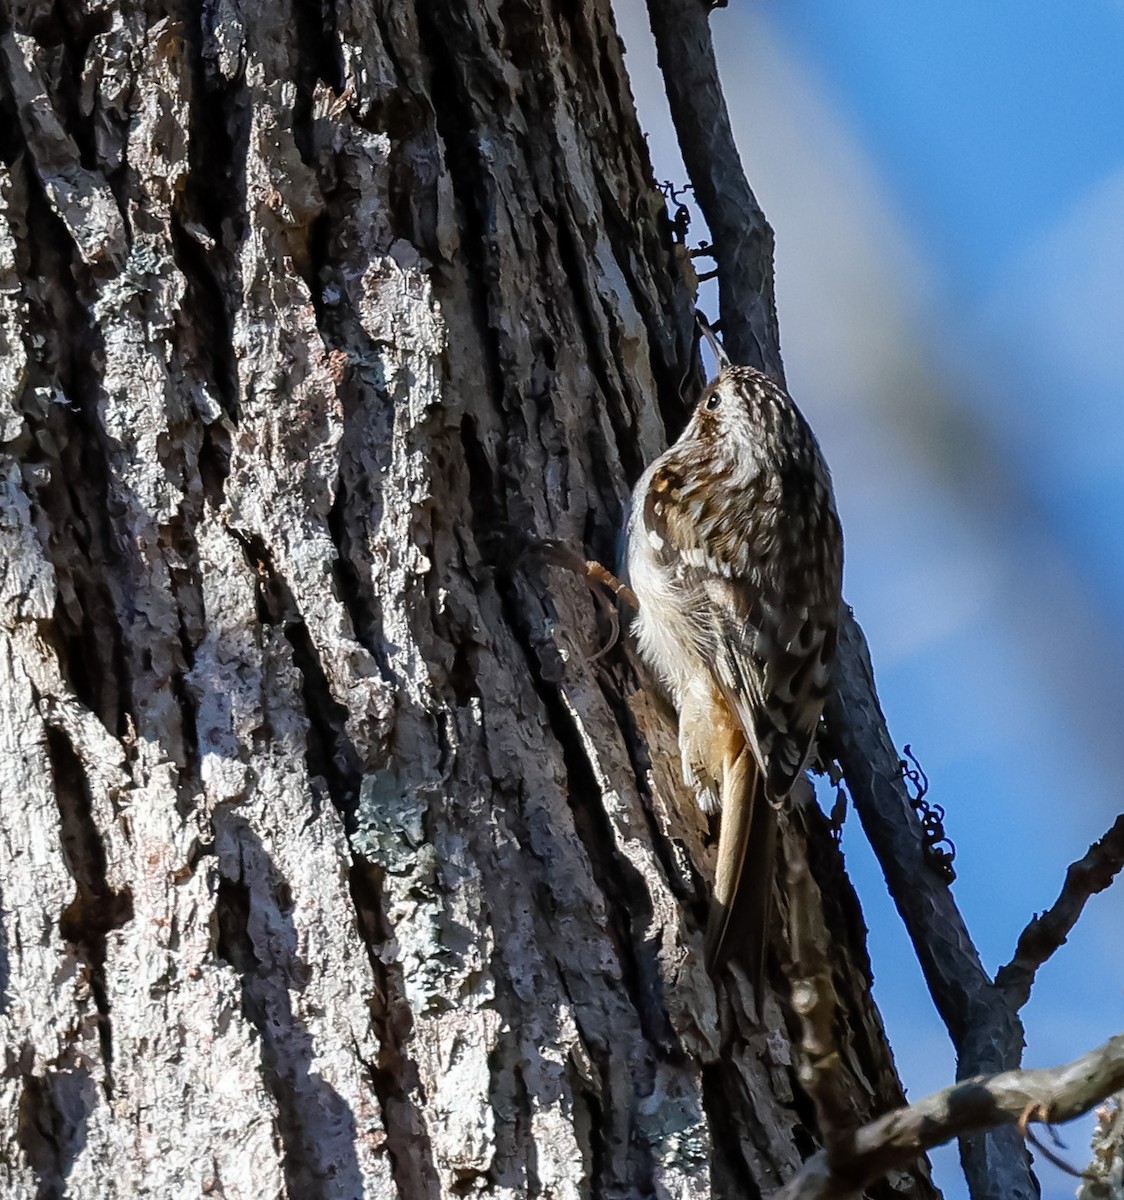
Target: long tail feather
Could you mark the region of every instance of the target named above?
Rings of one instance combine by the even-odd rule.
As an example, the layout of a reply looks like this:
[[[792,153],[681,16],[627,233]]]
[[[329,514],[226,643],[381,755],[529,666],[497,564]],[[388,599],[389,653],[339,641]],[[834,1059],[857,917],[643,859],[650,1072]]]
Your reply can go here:
[[[750,751],[744,747],[725,768],[722,784],[722,809],[715,885],[706,935],[706,956],[709,969],[714,973],[736,955],[749,969],[759,1016],[772,898],[777,827],[775,813],[763,795],[763,782]]]

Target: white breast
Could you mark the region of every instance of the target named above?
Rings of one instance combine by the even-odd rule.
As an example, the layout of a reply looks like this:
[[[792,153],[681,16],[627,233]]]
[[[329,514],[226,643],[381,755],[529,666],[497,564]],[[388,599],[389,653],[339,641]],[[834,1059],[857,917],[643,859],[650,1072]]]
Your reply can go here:
[[[651,480],[660,463],[658,459],[642,476],[635,489],[628,528],[627,568],[630,586],[636,594],[640,606],[634,629],[640,653],[669,689],[678,708],[688,680],[699,672],[700,660],[689,633],[690,610],[699,600],[685,590],[672,572],[660,564],[660,555],[664,548],[661,537],[644,524],[645,501]]]

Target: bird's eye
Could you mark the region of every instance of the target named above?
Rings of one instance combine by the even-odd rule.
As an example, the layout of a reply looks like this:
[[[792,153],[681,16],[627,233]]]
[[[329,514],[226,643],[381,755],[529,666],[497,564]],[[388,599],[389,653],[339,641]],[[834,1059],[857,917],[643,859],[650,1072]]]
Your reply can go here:
[[[715,391],[706,399],[706,408],[713,411],[718,408],[721,402],[721,397],[717,391]]]

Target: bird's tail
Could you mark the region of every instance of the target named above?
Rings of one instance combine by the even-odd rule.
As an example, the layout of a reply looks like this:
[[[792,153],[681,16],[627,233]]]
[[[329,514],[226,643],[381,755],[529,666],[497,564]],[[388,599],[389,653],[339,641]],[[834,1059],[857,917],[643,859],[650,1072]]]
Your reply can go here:
[[[744,746],[726,765],[723,773],[721,817],[715,885],[706,934],[706,957],[708,967],[714,974],[734,956],[744,963],[750,975],[759,1016],[762,1004],[761,994],[771,910],[775,865],[777,826],[776,815],[764,795],[763,780],[750,750]]]

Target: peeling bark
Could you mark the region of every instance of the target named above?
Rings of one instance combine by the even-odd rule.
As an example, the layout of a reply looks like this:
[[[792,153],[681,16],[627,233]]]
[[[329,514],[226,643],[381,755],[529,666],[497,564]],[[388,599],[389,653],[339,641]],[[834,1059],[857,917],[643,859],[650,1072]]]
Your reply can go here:
[[[14,4],[0,37],[0,767],[0,1183],[11,1195],[297,1197],[751,1196],[778,1186],[816,1146],[812,1107],[797,1083],[785,1010],[771,994],[759,1029],[736,977],[717,991],[702,966],[701,928],[713,850],[705,823],[677,777],[673,719],[624,644],[595,659],[606,634],[587,588],[526,552],[535,538],[565,539],[610,562],[630,484],[685,416],[681,388],[692,368],[692,273],[653,184],[607,0],[377,0],[259,5],[217,0],[162,18],[139,4]],[[824,820],[813,806],[799,812],[837,957],[843,1080],[858,1123],[903,1102],[869,990],[861,917]],[[933,1196],[923,1167],[874,1188],[870,1195]]]

